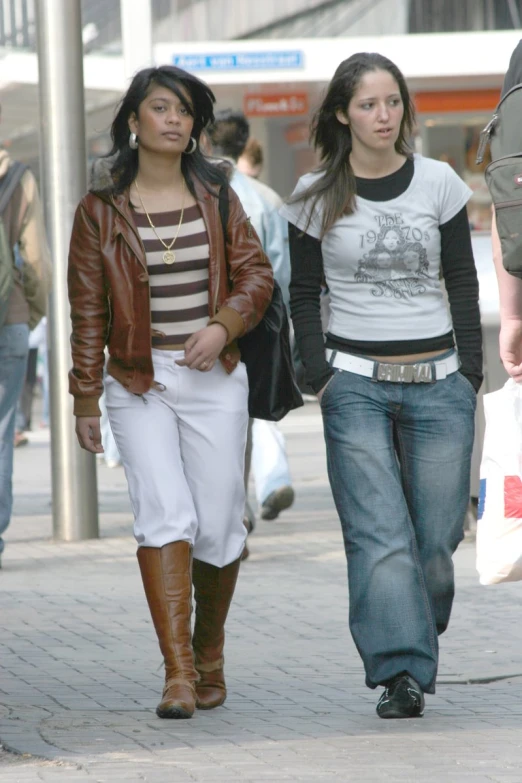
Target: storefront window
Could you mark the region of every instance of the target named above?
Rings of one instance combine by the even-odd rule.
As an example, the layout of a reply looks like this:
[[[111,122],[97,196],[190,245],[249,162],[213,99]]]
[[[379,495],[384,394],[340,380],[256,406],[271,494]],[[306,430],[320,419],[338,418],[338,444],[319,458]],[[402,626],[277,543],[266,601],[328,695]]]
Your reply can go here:
[[[473,192],[473,195],[468,203],[468,214],[472,230],[482,231],[491,229],[491,208],[492,200],[486,182],[484,174],[485,168],[491,161],[489,147],[487,148],[483,163],[477,164],[476,159],[482,127],[471,127],[466,130],[465,151],[465,167],[462,173],[463,179]]]
[[[465,118],[445,117],[420,118],[419,125],[420,146],[424,155],[448,162],[469,186],[474,193],[467,205],[471,229],[475,231],[489,231],[491,227],[491,199],[484,175],[485,168],[491,160],[488,147],[483,164],[476,164],[476,158],[480,133],[490,119],[490,114]]]

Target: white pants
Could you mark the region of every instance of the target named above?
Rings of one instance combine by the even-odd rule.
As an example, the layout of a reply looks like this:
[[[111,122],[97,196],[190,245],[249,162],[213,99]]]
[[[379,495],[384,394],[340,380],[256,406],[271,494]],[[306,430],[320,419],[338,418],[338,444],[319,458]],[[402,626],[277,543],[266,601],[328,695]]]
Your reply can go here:
[[[263,420],[254,419],[252,434],[252,470],[255,482],[255,489],[257,502],[261,506],[271,493],[286,486],[291,486],[292,483],[286,450],[284,437],[276,423]]]
[[[161,547],[168,543],[183,540],[192,543],[194,557],[220,568],[236,560],[242,552],[246,536],[243,518],[245,499],[243,472],[248,418],[248,383],[245,366],[241,363],[229,376],[219,361],[209,373],[176,366],[175,360],[183,357],[183,351],[153,350],[154,380],[166,388],[162,391],[152,389],[144,396],[132,395],[115,379],[108,377],[106,384],[106,402],[111,425],[125,469],[135,519],[134,534],[139,546]]]

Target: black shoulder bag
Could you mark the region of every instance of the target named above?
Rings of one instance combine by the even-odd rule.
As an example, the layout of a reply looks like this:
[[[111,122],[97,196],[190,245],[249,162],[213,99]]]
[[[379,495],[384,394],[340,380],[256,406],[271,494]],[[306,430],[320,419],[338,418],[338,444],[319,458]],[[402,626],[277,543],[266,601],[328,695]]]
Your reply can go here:
[[[275,280],[271,301],[260,323],[253,329],[238,340],[242,360],[246,366],[249,384],[248,408],[250,417],[272,421],[279,421],[290,411],[303,405],[303,400],[296,381],[291,353],[288,315],[280,287]],[[228,187],[222,187],[219,194],[219,209],[225,244],[225,256],[227,260],[227,231],[229,212]]]

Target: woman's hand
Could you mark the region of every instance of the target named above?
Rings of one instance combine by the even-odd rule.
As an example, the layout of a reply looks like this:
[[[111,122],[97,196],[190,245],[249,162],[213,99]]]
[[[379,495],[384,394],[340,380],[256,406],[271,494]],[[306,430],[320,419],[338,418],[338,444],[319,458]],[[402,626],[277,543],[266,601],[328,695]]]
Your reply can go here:
[[[522,382],[522,320],[502,318],[501,323],[501,327],[499,339],[500,357],[507,373],[518,383]]]
[[[327,387],[331,382],[334,376],[333,374],[328,380],[326,384],[318,391],[316,395],[319,402],[321,402],[322,397]]]
[[[205,372],[210,371],[213,367],[221,352],[228,341],[228,333],[225,327],[220,324],[212,324],[193,334],[185,343],[185,358],[175,362],[179,365]]]
[[[76,419],[76,432],[80,446],[84,449],[95,454],[104,452],[101,441],[100,416],[78,416]]]

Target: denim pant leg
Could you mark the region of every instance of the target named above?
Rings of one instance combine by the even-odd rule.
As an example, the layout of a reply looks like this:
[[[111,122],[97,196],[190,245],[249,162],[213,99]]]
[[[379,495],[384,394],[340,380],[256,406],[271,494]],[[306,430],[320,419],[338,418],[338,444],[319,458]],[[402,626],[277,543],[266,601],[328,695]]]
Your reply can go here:
[[[22,388],[26,370],[28,351],[29,328],[27,324],[4,325],[0,330],[0,554],[4,548],[2,536],[9,524],[12,510],[12,483],[14,439],[16,407]]]
[[[342,528],[347,559],[350,606],[349,619],[351,632],[365,667],[367,686],[374,688],[402,671],[408,671],[426,692],[434,692],[438,658],[438,640],[412,523],[403,490],[401,475],[394,444],[394,421],[401,408],[402,384],[374,383],[370,379],[352,373],[338,371],[321,399],[327,452],[329,478]]]
[[[32,410],[34,398],[34,389],[36,384],[37,374],[38,348],[29,348],[24,381],[21,393],[18,400],[15,419],[15,430],[21,433],[32,429]]]
[[[439,635],[445,630],[449,622],[454,594],[454,573],[452,556],[464,534],[464,522],[470,494],[470,477],[475,419],[476,394],[472,386],[458,371],[433,384],[410,384],[404,386],[404,403],[397,421],[397,448],[401,465],[404,490],[414,528],[424,574]]]

